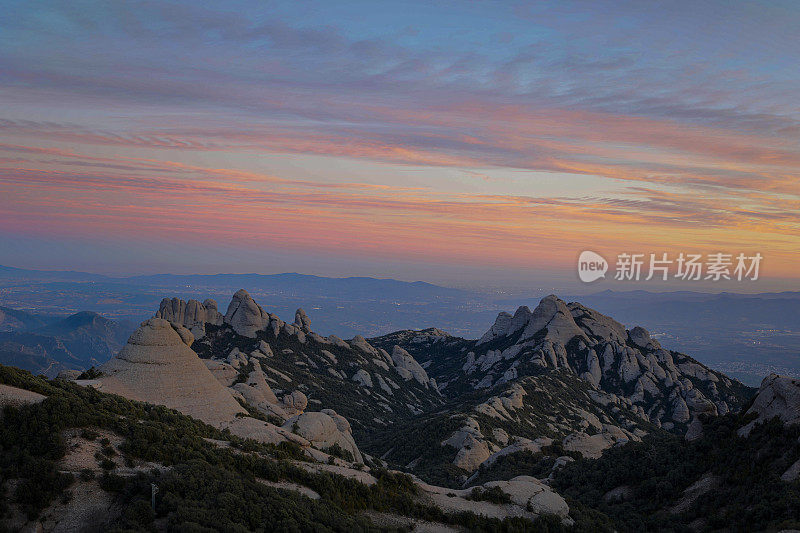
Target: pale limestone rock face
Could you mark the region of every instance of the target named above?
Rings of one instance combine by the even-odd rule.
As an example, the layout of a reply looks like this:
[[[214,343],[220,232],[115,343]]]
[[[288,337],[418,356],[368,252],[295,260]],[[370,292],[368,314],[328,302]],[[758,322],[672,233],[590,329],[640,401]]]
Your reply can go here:
[[[230,325],[238,334],[255,339],[257,331],[265,330],[270,321],[270,317],[250,296],[244,289],[240,289],[234,295],[229,305],[223,321]]]
[[[2,417],[2,413],[1,409],[6,406],[17,407],[39,403],[46,399],[44,395],[31,391],[3,384],[0,384],[0,420]]]
[[[584,378],[591,383],[595,388],[599,385],[602,378],[602,370],[599,359],[596,353],[593,349],[589,349],[586,358],[586,362],[588,369]]]
[[[688,406],[683,398],[676,394],[672,401],[673,412],[672,415],[672,420],[679,423],[683,423],[689,421],[691,415]]]
[[[235,384],[234,389],[241,393],[247,403],[265,413],[273,412],[272,406],[277,405],[279,401],[266,381],[264,373],[259,364],[255,367],[250,373],[246,382]]]
[[[159,309],[155,316],[181,325],[190,330],[196,339],[201,338],[205,336],[205,323],[211,323],[217,325],[222,324],[223,316],[218,312],[215,300],[208,299],[203,303],[193,299],[187,301],[177,298],[168,299],[164,298],[161,302]]]
[[[661,348],[660,344],[655,340],[651,338],[649,332],[643,328],[638,326],[629,331],[629,340],[635,345],[641,348],[652,351],[657,350]]]
[[[536,514],[552,514],[565,519],[569,513],[569,507],[565,500],[546,485],[536,478],[528,476],[518,476],[508,481],[493,481],[485,483],[484,487],[488,488],[497,487],[511,497],[512,503],[523,508],[529,509]]]
[[[191,333],[183,327],[158,318],[153,318],[141,324],[118,355],[99,368],[104,375],[98,380],[100,390],[121,395],[136,400],[163,405],[218,427],[236,418],[236,414],[245,414],[244,410],[220,383],[190,347],[193,340]]]
[[[624,344],[627,338],[627,333],[625,327],[620,323],[615,320],[592,309],[586,307],[578,303],[571,303],[567,305],[575,319],[579,318],[588,335],[596,339],[610,340],[620,344]]]
[[[268,343],[262,340],[259,343],[258,351],[262,354],[267,357],[274,357],[273,351]]]
[[[509,440],[509,436],[506,431],[500,428],[494,428],[492,432],[493,438],[502,446],[506,446]]]
[[[566,344],[575,336],[585,337],[584,333],[576,324],[569,309],[564,302],[553,295],[549,295],[541,300],[533,312],[522,334],[522,338],[531,338],[540,330],[547,327],[547,338],[562,345]]]
[[[685,437],[686,441],[691,441],[696,440],[702,437],[703,433],[703,426],[701,422],[698,417],[694,417],[692,421],[689,425],[686,432]]]
[[[363,369],[359,369],[352,377],[351,379],[362,387],[373,388],[373,381],[369,372]]]
[[[360,335],[356,335],[354,338],[349,341],[351,346],[360,350],[368,354],[375,356],[379,356],[378,350],[371,345]],[[328,337],[330,338],[334,336]]]
[[[341,347],[341,348],[350,349],[351,347],[348,343],[343,340],[335,335],[328,335],[327,340],[333,345]]]
[[[779,418],[785,425],[800,424],[800,380],[775,374],[769,374],[762,382],[753,404],[747,412],[749,414],[754,413],[758,415],[756,419],[739,430],[740,435],[747,436],[755,425],[775,417]]]
[[[495,462],[498,459],[504,456],[523,451],[529,451],[535,454],[541,451],[543,447],[552,444],[553,440],[547,437],[541,437],[533,440],[517,437],[513,444],[509,444],[493,454],[484,462],[484,466],[489,466]]]
[[[294,325],[301,330],[306,333],[310,333],[311,331],[310,320],[303,309],[299,307],[295,314]]]
[[[455,432],[447,439],[441,443],[443,447],[447,445],[454,447],[458,450],[457,454],[453,461],[454,465],[468,472],[474,472],[485,461],[491,456],[491,451],[481,432],[479,425],[473,418],[470,417],[465,420],[464,426]]]
[[[312,446],[310,442],[299,435],[293,434],[290,430],[250,417],[239,417],[222,425],[222,429],[228,429],[235,435],[245,438],[250,438],[260,442],[278,444],[285,441],[294,442],[303,447],[307,447]]]
[[[223,386],[228,387],[234,383],[238,376],[238,370],[228,363],[214,359],[202,359],[203,362],[212,374]]]
[[[437,390],[435,383],[428,376],[426,372],[418,362],[405,350],[395,345],[392,352],[391,358],[397,372],[407,381],[413,379],[419,383],[427,387],[432,387]]]
[[[343,449],[353,454],[355,462],[363,462],[363,458],[352,437],[349,424],[345,419],[331,410],[327,409],[321,412],[308,412],[292,417],[281,427],[285,430],[292,431],[308,441],[317,448],[324,450],[337,444]]]
[[[494,324],[481,338],[478,342],[477,345],[483,344],[492,340],[506,335],[512,319],[512,315],[504,311],[498,314]]]
[[[508,335],[515,333],[526,326],[531,321],[533,314],[527,306],[520,306],[515,312],[510,322],[505,334]]]
[[[283,396],[281,400],[285,411],[289,414],[300,414],[307,408],[308,400],[305,394],[300,391],[294,391]]]
[[[601,456],[603,451],[608,448],[617,444],[639,439],[638,437],[626,432],[619,427],[607,424],[603,424],[601,432],[591,435],[582,432],[578,432],[568,435],[563,442],[564,449],[581,453],[584,457],[591,458],[597,458]]]

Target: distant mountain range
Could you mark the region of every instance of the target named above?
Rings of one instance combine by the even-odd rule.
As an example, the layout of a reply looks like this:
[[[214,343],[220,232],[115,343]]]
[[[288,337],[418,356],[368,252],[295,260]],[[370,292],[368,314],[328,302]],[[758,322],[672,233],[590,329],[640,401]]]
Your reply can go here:
[[[112,319],[137,323],[151,316],[165,293],[187,300],[210,297],[223,300],[240,287],[248,287],[253,296],[266,303],[278,315],[290,320],[298,306],[313,313],[317,331],[349,338],[358,334],[374,337],[403,329],[422,329],[434,326],[460,337],[477,338],[500,310],[526,305],[534,308],[540,299],[533,287],[528,294],[506,296],[444,287],[428,283],[363,277],[331,278],[300,274],[235,274],[189,275],[169,274],[117,277],[70,271],[41,271],[0,266],[0,281],[5,287],[0,296],[0,304],[32,314],[62,317],[82,311],[92,311]],[[800,376],[800,292],[748,294],[714,294],[683,291],[656,293],[645,291],[603,292],[565,298],[568,302],[577,300],[628,325],[646,322],[655,337],[697,357],[701,361],[753,385],[770,372]],[[9,315],[0,321],[0,331],[3,323],[21,319]]]
[[[104,317],[96,313],[85,311],[65,317],[55,317],[47,315],[37,315],[0,306],[0,364],[13,365],[36,373],[53,377],[63,370],[80,370],[103,363],[114,355],[125,343],[135,325],[128,322],[121,323]]]

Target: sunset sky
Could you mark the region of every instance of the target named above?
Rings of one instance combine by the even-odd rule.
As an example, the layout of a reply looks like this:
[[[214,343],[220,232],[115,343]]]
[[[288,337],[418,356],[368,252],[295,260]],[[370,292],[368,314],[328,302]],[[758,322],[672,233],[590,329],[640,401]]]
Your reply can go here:
[[[796,2],[560,2],[550,4],[499,2],[221,2],[218,9],[200,7],[209,3],[42,2],[5,0],[0,15],[0,264],[29,268],[70,269],[113,274],[163,272],[295,272],[422,279],[447,284],[563,284],[575,279],[576,256],[586,248],[612,256],[624,252],[761,253],[769,289],[800,289],[800,8]]]

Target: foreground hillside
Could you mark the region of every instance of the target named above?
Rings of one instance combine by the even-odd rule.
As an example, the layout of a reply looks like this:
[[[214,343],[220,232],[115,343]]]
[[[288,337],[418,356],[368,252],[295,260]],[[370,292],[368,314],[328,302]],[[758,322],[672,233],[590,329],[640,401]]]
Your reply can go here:
[[[511,482],[486,483],[477,490],[440,492],[407,476],[377,467],[355,467],[336,461],[317,463],[294,444],[269,445],[241,439],[168,409],[132,401],[61,380],[49,381],[16,369],[0,366],[0,399],[3,421],[0,427],[0,530],[42,527],[45,531],[81,528],[92,531],[155,530],[198,531],[360,531],[396,529],[494,531],[631,531],[776,530],[800,527],[799,385],[786,377],[767,379],[748,414],[703,417],[699,435],[690,442],[665,432],[613,448],[597,459],[581,459],[553,469],[540,454],[501,458],[484,475]],[[569,520],[543,514],[532,520],[524,517],[489,518],[492,509],[510,509],[518,497],[519,470],[544,478],[569,501]],[[155,511],[150,507],[151,483],[158,487]]]
[[[405,529],[421,523],[435,524],[439,528],[465,528],[476,531],[564,530],[572,519],[521,511],[522,516],[500,517],[513,514],[517,506],[508,496],[500,502],[469,501],[467,492],[445,494],[404,475],[362,465],[356,467],[332,458],[320,464],[295,444],[270,445],[242,439],[166,408],[132,401],[61,380],[50,381],[10,367],[0,366],[0,400],[3,422],[0,428],[0,529],[17,530],[26,527],[61,530],[296,531],[359,531]],[[151,483],[158,487],[155,511],[150,507]],[[580,517],[580,529],[592,529],[590,521]],[[481,508],[482,516],[468,511]]]

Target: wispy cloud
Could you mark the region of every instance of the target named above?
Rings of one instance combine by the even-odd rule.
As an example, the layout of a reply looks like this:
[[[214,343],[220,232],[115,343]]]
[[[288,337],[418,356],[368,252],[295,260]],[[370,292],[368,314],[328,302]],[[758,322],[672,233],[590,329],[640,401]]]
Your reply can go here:
[[[779,272],[791,274],[790,256],[800,243],[800,111],[795,104],[800,85],[795,62],[800,50],[793,23],[800,20],[796,6],[776,4],[757,10],[746,4],[725,5],[731,16],[719,19],[714,3],[687,4],[681,8],[635,2],[624,8],[599,3],[550,6],[472,6],[459,10],[420,4],[433,19],[359,6],[358,20],[308,6],[303,15],[288,3],[269,9],[245,2],[210,11],[197,3],[11,5],[0,17],[0,191],[7,198],[0,214],[0,232],[134,236],[148,230],[153,238],[224,239],[251,246],[297,247],[297,233],[310,245],[336,253],[430,255],[445,261],[481,261],[489,248],[510,263],[571,261],[575,248],[592,242],[611,248],[626,245],[707,246],[711,243],[770,245]],[[418,178],[401,181],[403,168],[422,172]],[[435,21],[436,10],[448,20],[446,27]],[[169,219],[174,233],[157,231]],[[575,188],[593,179],[590,192]]]

